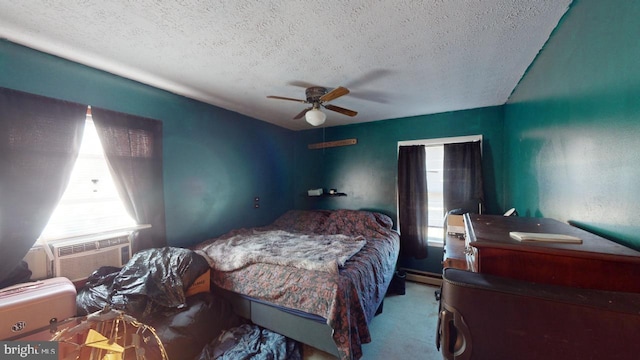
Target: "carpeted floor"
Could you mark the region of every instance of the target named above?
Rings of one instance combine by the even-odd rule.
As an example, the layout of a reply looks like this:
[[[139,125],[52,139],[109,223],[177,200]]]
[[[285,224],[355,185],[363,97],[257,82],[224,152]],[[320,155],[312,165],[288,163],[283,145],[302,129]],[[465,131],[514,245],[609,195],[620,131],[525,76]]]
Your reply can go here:
[[[442,355],[436,348],[435,341],[438,311],[438,303],[435,298],[434,293],[437,287],[411,282],[406,282],[406,295],[395,295],[386,297],[384,302],[383,313],[375,317],[370,324],[370,328],[372,339],[371,343],[363,345],[363,355],[362,360],[413,359],[430,360],[442,359]],[[335,357],[305,346],[305,360],[324,360],[335,359]]]

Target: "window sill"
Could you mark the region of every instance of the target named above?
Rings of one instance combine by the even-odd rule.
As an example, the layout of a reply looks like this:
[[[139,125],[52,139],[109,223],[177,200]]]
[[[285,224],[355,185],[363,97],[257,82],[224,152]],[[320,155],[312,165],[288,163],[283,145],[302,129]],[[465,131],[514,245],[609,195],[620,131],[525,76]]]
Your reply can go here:
[[[428,246],[433,247],[438,247],[442,248],[444,247],[444,243],[442,239],[428,239]]]
[[[45,243],[49,244],[58,242],[67,241],[81,242],[88,241],[86,242],[100,240],[122,236],[126,236],[135,231],[151,228],[151,224],[142,224],[134,226],[95,233],[82,235],[66,237],[51,239],[39,239],[36,244],[36,245]]]

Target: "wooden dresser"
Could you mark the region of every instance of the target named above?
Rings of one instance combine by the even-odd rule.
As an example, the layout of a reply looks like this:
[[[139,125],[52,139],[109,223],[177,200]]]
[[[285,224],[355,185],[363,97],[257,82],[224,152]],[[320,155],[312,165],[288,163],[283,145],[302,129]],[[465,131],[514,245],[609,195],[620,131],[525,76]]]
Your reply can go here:
[[[466,268],[472,271],[534,282],[583,288],[640,293],[640,252],[634,250],[575,227],[552,219],[542,218],[508,217],[495,215],[464,214],[466,236],[463,247],[456,238],[446,239],[450,246],[445,248],[444,267],[462,268],[460,258],[466,259]],[[511,238],[510,231],[561,234],[574,236],[582,239],[582,244],[547,243],[543,242],[521,242]]]

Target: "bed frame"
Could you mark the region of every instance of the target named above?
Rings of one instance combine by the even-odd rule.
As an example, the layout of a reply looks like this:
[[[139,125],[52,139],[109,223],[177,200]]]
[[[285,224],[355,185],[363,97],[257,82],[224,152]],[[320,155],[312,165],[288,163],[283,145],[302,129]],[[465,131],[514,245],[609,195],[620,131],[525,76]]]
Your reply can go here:
[[[235,313],[259,326],[263,327],[298,341],[335,356],[339,357],[338,350],[332,336],[333,330],[330,326],[326,324],[326,320],[320,318],[316,319],[306,318],[290,313],[271,305],[256,301],[227,290],[216,287],[213,291],[229,301],[232,305]]]

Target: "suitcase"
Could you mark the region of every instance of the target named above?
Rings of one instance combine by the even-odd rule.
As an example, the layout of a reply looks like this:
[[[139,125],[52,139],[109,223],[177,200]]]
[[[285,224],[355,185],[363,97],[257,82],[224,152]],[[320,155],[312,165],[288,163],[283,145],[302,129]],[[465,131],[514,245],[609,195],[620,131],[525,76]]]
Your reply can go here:
[[[68,278],[58,277],[34,282],[19,284],[9,287],[0,290],[0,340],[43,341],[50,340],[57,328],[76,315],[76,288]]]
[[[575,288],[536,283],[455,269],[444,269],[437,342],[444,359],[490,359],[494,360],[573,359],[638,359],[640,352],[640,294]]]

